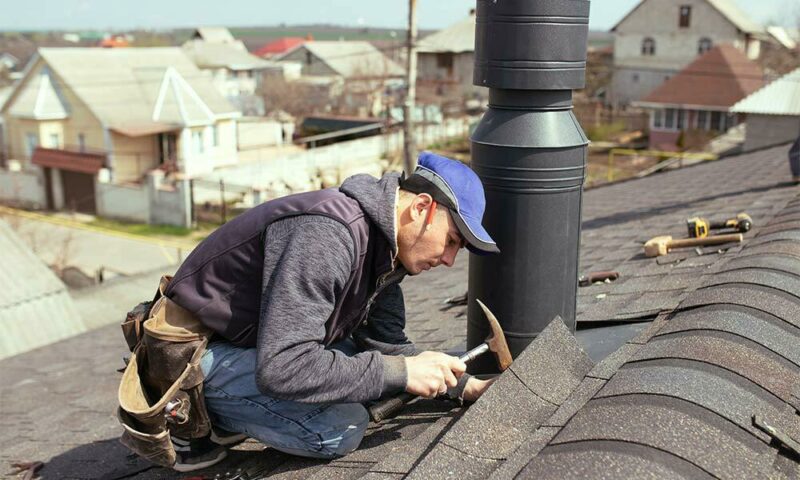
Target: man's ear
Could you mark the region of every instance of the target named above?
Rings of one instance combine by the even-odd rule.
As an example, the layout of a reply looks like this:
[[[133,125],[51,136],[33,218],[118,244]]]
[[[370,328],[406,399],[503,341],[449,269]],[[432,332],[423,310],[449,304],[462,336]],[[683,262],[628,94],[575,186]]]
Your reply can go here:
[[[431,207],[433,200],[429,194],[425,193],[420,193],[415,196],[410,206],[410,213],[412,220],[416,220],[421,217],[425,218],[424,217],[427,211]]]

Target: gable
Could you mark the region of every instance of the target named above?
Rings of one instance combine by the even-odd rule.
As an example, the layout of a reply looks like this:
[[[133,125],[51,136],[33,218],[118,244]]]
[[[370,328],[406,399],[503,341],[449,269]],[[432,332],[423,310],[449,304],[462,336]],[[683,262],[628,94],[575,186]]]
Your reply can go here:
[[[38,62],[15,91],[6,105],[6,109],[9,114],[16,117],[40,120],[48,120],[63,119],[69,117],[69,105],[61,91],[63,85],[44,62]]]
[[[610,30],[614,32],[623,34],[628,33],[651,34],[663,33],[692,32],[712,35],[724,33],[735,36],[739,32],[746,32],[759,31],[760,27],[749,19],[729,0],[642,0]],[[692,7],[690,27],[680,28],[678,24],[680,7],[685,5]]]

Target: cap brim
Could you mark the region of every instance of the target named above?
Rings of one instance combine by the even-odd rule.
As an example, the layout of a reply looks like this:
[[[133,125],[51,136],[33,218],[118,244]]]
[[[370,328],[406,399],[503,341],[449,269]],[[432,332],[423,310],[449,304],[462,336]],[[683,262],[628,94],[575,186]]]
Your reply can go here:
[[[468,250],[478,255],[486,255],[500,253],[500,250],[483,227],[480,222],[474,219],[465,219],[454,210],[451,210],[451,217],[456,225],[460,233],[467,243]]]

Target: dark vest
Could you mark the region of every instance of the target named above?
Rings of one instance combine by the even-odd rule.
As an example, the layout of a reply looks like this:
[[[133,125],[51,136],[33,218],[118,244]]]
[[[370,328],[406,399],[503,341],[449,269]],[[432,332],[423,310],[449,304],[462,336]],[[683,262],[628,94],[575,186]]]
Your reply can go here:
[[[175,274],[164,295],[197,316],[201,322],[235,345],[251,347],[256,345],[261,299],[264,256],[264,233],[271,223],[286,217],[308,214],[325,216],[340,222],[348,228],[355,244],[355,259],[346,285],[338,298],[333,312],[326,322],[325,344],[329,345],[346,337],[356,328],[366,314],[365,306],[370,295],[375,291],[378,278],[391,270],[391,248],[384,236],[366,216],[357,201],[336,189],[327,189],[319,191],[297,194],[270,201],[253,208],[217,229],[195,248]]]

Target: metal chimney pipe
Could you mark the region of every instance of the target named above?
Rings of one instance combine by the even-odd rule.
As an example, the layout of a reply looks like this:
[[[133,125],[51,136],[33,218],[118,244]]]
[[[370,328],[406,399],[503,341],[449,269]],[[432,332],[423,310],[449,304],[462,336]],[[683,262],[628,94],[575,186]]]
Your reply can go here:
[[[557,314],[574,332],[577,286],[582,192],[585,174],[588,140],[572,112],[572,90],[584,88],[589,12],[589,0],[477,0],[474,85],[489,87],[489,107],[472,135],[472,167],[483,181],[487,204],[483,223],[502,251],[496,256],[470,256],[467,346],[471,348],[483,342],[489,332],[476,299],[481,299],[496,315],[504,331],[513,356],[517,356]],[[496,372],[498,367],[488,358],[473,361],[469,370],[474,373]]]

